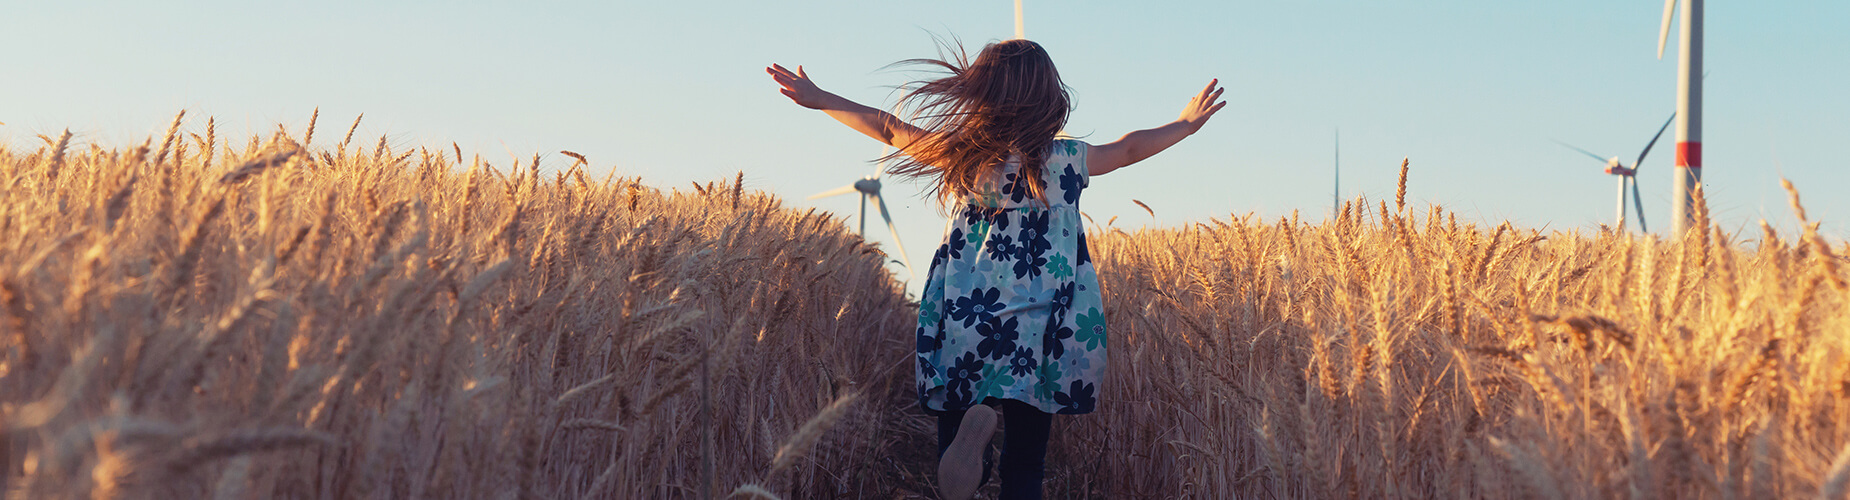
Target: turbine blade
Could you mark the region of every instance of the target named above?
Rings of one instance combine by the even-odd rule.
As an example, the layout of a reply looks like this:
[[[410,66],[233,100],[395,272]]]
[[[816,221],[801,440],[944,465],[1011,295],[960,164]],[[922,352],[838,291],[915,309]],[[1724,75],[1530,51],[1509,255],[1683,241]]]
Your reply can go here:
[[[1635,175],[1629,178],[1632,190],[1632,196],[1639,225],[1641,232],[1649,232],[1646,227],[1645,218],[1638,186]]]
[[[1668,32],[1673,16],[1677,0],[1666,0],[1664,11],[1660,28],[1660,34],[1657,51],[1657,58],[1661,61],[1666,44]]]
[[[1668,120],[1663,125],[1654,137],[1644,148],[1639,155],[1637,160],[1632,167],[1635,173],[1641,165],[1646,156],[1670,125],[1673,123],[1676,116],[1674,111]]]
[[[888,145],[883,145],[880,156],[874,167],[873,178],[877,179],[883,177],[889,162],[886,158],[890,153],[891,147]]]
[[[857,191],[853,185],[849,185],[843,187],[809,196],[807,199],[811,200],[828,197],[851,193]]]
[[[895,246],[909,274],[916,274],[910,262],[896,227],[894,224],[883,198],[877,193],[870,193],[869,196],[871,196],[877,204],[880,214],[884,220],[894,240]]]
[[[1572,149],[1595,159],[1601,163],[1604,164],[1608,162],[1607,158],[1578,147],[1566,143],[1558,140],[1554,140],[1552,141],[1562,146]]]

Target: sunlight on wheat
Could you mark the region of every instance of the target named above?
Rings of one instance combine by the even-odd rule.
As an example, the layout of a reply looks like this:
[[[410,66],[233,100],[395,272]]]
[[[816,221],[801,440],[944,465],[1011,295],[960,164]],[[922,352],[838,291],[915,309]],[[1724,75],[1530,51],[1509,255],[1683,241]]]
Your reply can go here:
[[[658,190],[632,178],[589,179],[583,157],[567,171],[547,172],[534,163],[496,163],[439,150],[356,147],[352,130],[334,147],[311,147],[314,129],[221,144],[212,124],[193,134],[183,113],[159,136],[128,150],[81,144],[68,134],[33,149],[0,149],[0,371],[6,429],[4,487],[10,498],[646,498],[713,495],[765,478],[779,452],[805,454],[763,485],[802,498],[866,489],[888,491],[897,480],[876,466],[892,424],[866,415],[898,412],[911,390],[909,371],[890,362],[909,353],[910,320],[900,287],[881,266],[885,256],[825,214],[788,208],[771,195],[721,185],[700,194]],[[840,418],[822,435],[811,418],[824,411]],[[797,435],[805,450],[779,447]],[[864,390],[882,397],[838,399]]]

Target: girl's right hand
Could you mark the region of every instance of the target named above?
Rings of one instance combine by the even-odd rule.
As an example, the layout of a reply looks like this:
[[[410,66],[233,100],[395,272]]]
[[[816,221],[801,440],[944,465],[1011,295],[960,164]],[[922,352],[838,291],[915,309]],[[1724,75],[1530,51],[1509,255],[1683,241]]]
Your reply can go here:
[[[825,99],[829,94],[821,89],[809,79],[800,65],[793,71],[776,64],[765,69],[781,87],[780,92],[801,106],[812,109],[822,109]]]
[[[1198,94],[1191,101],[1181,114],[1178,120],[1186,124],[1188,133],[1192,134],[1197,131],[1218,111],[1227,104],[1219,99],[1225,89],[1217,87],[1218,79],[1214,79]]]

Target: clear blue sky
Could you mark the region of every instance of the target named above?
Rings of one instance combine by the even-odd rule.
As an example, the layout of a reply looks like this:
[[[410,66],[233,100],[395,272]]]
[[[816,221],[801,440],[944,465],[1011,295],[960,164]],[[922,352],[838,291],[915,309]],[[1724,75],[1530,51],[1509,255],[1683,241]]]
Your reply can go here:
[[[547,167],[567,166],[561,148],[585,153],[595,164],[667,189],[745,172],[748,185],[780,194],[793,206],[816,206],[850,218],[858,205],[851,196],[806,202],[803,197],[865,176],[880,145],[784,99],[761,69],[769,63],[802,64],[824,88],[877,107],[892,101],[889,88],[916,75],[880,69],[895,60],[934,55],[930,33],[960,37],[971,49],[1012,35],[1011,0],[794,2],[172,2],[35,2],[9,6],[0,21],[6,76],[0,79],[0,139],[20,147],[69,126],[79,142],[121,146],[158,132],[183,108],[195,130],[215,115],[229,134],[304,126],[313,107],[322,108],[321,137],[337,136],[358,112],[368,144],[384,133],[398,148],[460,144],[493,160],[544,152]],[[1593,227],[1613,217],[1614,183],[1600,164],[1549,142],[1557,138],[1607,155],[1631,158],[1674,108],[1675,38],[1661,61],[1654,54],[1662,3],[1654,0],[1534,2],[1463,1],[1125,2],[1026,0],[1027,34],[1050,50],[1077,102],[1068,130],[1098,143],[1169,121],[1208,78],[1222,78],[1230,105],[1199,134],[1143,163],[1096,180],[1081,204],[1097,221],[1131,229],[1153,222],[1131,200],[1152,205],[1159,225],[1177,225],[1252,211],[1272,221],[1297,209],[1313,221],[1327,216],[1331,202],[1332,133],[1342,130],[1343,195],[1390,199],[1400,158],[1412,158],[1411,199],[1453,207],[1469,218],[1560,229]],[[1796,227],[1777,180],[1785,174],[1802,188],[1809,213],[1839,238],[1850,215],[1850,160],[1833,153],[1850,135],[1850,55],[1850,1],[1709,1],[1704,139],[1705,180],[1716,219],[1733,231],[1764,217],[1784,228]],[[944,222],[917,184],[889,181],[887,193],[914,263],[924,267]],[[1648,221],[1660,233],[1670,217],[1668,133],[1640,174]]]

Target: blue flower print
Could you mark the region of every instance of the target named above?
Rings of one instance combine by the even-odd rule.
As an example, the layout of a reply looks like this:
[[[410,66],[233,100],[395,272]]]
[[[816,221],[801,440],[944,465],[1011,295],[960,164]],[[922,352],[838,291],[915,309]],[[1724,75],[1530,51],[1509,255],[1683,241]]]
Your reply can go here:
[[[1023,253],[1034,256],[1041,256],[1048,250],[1052,248],[1052,243],[1047,237],[1049,222],[1050,212],[1045,210],[1030,210],[1023,213],[1017,240]]]
[[[1076,260],[1072,265],[1076,268],[1087,264],[1092,263],[1085,234],[1082,230],[1077,236],[1077,240],[1078,254]]]
[[[1076,282],[1071,281],[1066,281],[1060,287],[1056,288],[1050,303],[1050,316],[1054,318],[1064,318],[1071,306],[1075,291]]]
[[[1032,349],[1026,346],[1021,346],[1015,350],[1010,366],[1011,374],[1017,377],[1024,377],[1033,373],[1038,365]]]
[[[984,382],[978,385],[975,391],[978,400],[983,400],[987,398],[1006,398],[1008,390],[1015,384],[1015,378],[1008,374],[1009,369],[1008,365],[989,365],[984,368]]]
[[[1046,296],[1043,280],[1024,280],[1015,283],[1009,290],[1015,297],[1026,297],[1029,304],[1038,304],[1041,300],[1038,298]]]
[[[974,240],[980,232],[986,232],[989,226],[993,225],[997,231],[1006,231],[1011,223],[1006,210],[971,206],[964,209],[964,214],[965,225],[972,228],[972,232],[965,236]]]
[[[1048,261],[1044,269],[1056,279],[1066,279],[1074,276],[1073,269],[1068,263],[1065,255],[1057,252],[1048,257]]]
[[[1006,261],[1013,257],[1017,251],[1017,247],[1009,236],[998,236],[990,239],[988,245],[989,257],[995,261]]]
[[[1070,163],[1065,166],[1064,171],[1060,176],[1060,183],[1064,201],[1068,204],[1078,204],[1081,189],[1083,188],[1084,176],[1076,172],[1074,166]]]
[[[986,363],[973,353],[965,352],[963,356],[955,360],[952,367],[946,372],[946,376],[954,383],[959,380],[968,383],[982,380],[981,371]]]
[[[1022,252],[1018,257],[1013,267],[1014,274],[1016,279],[1031,278],[1038,278],[1043,272],[1043,268],[1048,262],[1047,258],[1043,256],[1026,254],[1026,252]]]
[[[974,245],[982,245],[989,232],[989,222],[979,222],[969,226],[971,231],[964,233],[964,238],[967,244]]]
[[[922,354],[930,353],[942,349],[943,333],[941,329],[934,332],[929,332],[922,326],[917,329],[917,353]]]
[[[939,308],[940,302],[936,301],[924,301],[920,304],[918,322],[922,326],[932,326],[937,324],[941,319],[943,314],[941,309]],[[926,290],[930,290],[930,283],[928,279]]]
[[[1058,413],[1066,414],[1087,413],[1093,410],[1096,403],[1094,393],[1096,389],[1093,384],[1084,383],[1080,380],[1073,380],[1068,391],[1054,393],[1054,401],[1064,407]]]
[[[1073,338],[1074,332],[1072,328],[1064,325],[1057,315],[1055,320],[1050,322],[1047,331],[1042,334],[1042,353],[1050,359],[1058,359],[1062,357],[1065,351],[1063,339]]]
[[[1077,316],[1077,341],[1085,343],[1088,350],[1094,350],[1107,343],[1106,321],[1103,315],[1097,308],[1088,308],[1088,311]]]
[[[1035,387],[1037,397],[1044,400],[1052,400],[1060,388],[1058,381],[1063,375],[1060,368],[1060,363],[1049,362],[1041,364],[1037,371]]]
[[[987,322],[1004,306],[999,303],[1000,289],[996,288],[979,289],[972,290],[971,295],[957,298],[948,313],[953,321],[960,321],[966,329],[979,322]]]
[[[920,378],[929,379],[938,375],[938,370],[935,364],[931,362],[929,358],[925,356],[914,356],[917,359]]]
[[[982,372],[986,362],[977,358],[974,353],[965,352],[964,356],[954,361],[953,366],[947,370],[946,375],[948,379],[946,384],[947,394],[945,409],[959,409],[970,406],[974,399],[972,388],[983,379]]]
[[[1010,196],[1013,201],[1019,203],[1026,194],[1026,183],[1016,183],[1017,173],[1008,173],[1004,175],[1005,181],[1001,189],[1004,194]]]
[[[993,318],[988,321],[977,325],[976,330],[983,338],[979,343],[976,349],[976,355],[986,358],[1000,360],[1015,350],[1019,334],[1017,317],[1011,316],[1005,321]]]
[[[988,261],[974,261],[965,259],[951,261],[949,276],[946,283],[949,289],[958,290],[971,286],[970,280],[981,271],[980,267],[991,265]]]
[[[949,259],[958,260],[962,259],[962,253],[967,244],[961,228],[954,228],[946,244],[942,246],[942,250]]]
[[[1003,193],[1008,195],[1013,203],[1020,203],[1031,196],[1032,191],[1029,185],[1035,185],[1044,191],[1043,181],[1035,175],[1027,175],[1023,172],[1005,174],[1006,183],[1002,187]]]

